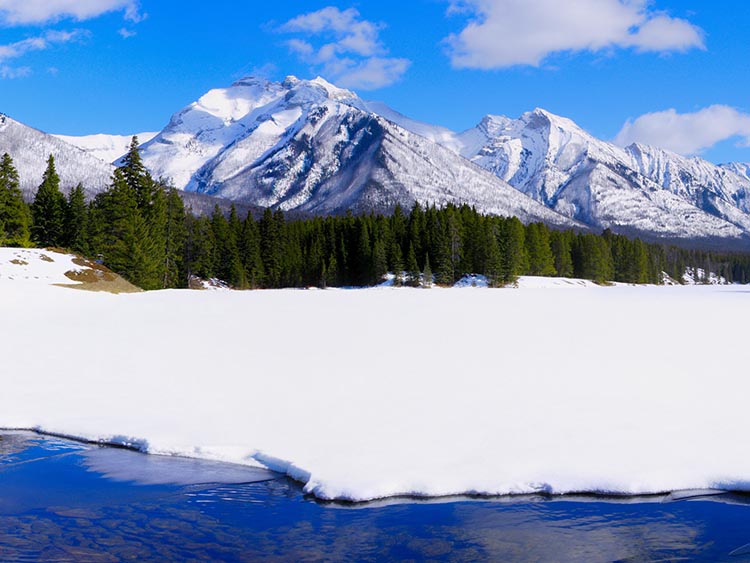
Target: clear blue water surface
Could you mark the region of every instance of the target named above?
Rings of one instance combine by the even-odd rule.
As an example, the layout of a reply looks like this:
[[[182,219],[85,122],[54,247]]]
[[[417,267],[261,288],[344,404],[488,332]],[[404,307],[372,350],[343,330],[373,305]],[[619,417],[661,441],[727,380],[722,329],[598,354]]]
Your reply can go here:
[[[147,456],[124,450],[100,447],[26,433],[0,433],[0,562],[193,562],[420,561],[575,562],[750,562],[750,497],[727,493],[676,500],[673,496],[628,499],[523,497],[490,499],[393,500],[359,505],[324,504],[305,496],[298,484],[271,472],[192,460]]]

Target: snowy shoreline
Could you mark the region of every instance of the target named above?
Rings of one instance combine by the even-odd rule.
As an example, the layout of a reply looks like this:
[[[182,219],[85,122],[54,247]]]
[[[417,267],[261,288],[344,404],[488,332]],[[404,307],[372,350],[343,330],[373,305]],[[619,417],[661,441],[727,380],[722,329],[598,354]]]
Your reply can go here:
[[[54,276],[9,279],[0,263],[0,339],[2,346],[0,427],[37,431],[94,442],[129,446],[151,454],[174,455],[266,467],[304,483],[304,491],[324,500],[363,501],[392,497],[501,496],[512,494],[573,494],[638,495],[697,489],[750,490],[750,456],[740,448],[750,422],[744,404],[750,390],[742,358],[750,288],[739,286],[617,287],[523,288],[516,290],[428,290],[380,288],[355,291],[168,291],[121,295],[87,293],[53,286]]]
[[[364,504],[376,504],[403,501],[441,501],[453,499],[492,500],[513,500],[534,499],[540,497],[563,500],[567,499],[580,501],[582,499],[617,501],[626,502],[637,499],[641,502],[645,499],[661,502],[687,500],[697,498],[705,499],[735,493],[748,493],[747,489],[681,489],[642,493],[623,493],[589,490],[554,493],[541,490],[522,493],[491,494],[474,491],[439,495],[425,495],[417,493],[408,493],[365,499],[328,499],[316,497],[317,502],[351,505]],[[149,453],[142,443],[109,442],[98,439],[91,439],[63,434],[48,432],[38,428],[0,428],[0,434],[26,433],[42,437],[54,438],[87,445],[127,450],[142,455],[201,460],[208,460],[209,458],[191,457],[178,454],[163,454]],[[288,473],[271,469],[262,464],[257,467],[288,478],[305,487],[306,481],[294,478]],[[232,466],[249,467],[245,465],[227,461],[220,461],[216,463]]]

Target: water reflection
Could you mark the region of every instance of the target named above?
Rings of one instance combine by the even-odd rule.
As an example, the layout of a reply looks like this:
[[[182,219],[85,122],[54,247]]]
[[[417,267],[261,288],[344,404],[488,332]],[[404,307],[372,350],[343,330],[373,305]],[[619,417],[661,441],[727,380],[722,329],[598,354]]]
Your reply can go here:
[[[278,478],[278,475],[263,469],[210,461],[173,457],[138,455],[126,450],[113,448],[95,448],[82,453],[83,462],[89,470],[109,479],[135,483],[141,485],[189,485],[210,483],[231,484],[256,482]]]
[[[408,499],[392,499],[376,504],[346,506],[317,503],[305,497],[299,486],[275,474],[255,469],[179,459],[149,457],[122,450],[105,449],[21,434],[0,436],[0,562],[11,563],[18,561],[192,561],[464,561],[549,562],[750,561],[750,509],[747,496],[705,491],[670,496],[635,499],[604,499],[593,497],[554,499],[542,496],[495,499],[440,499],[416,502]]]

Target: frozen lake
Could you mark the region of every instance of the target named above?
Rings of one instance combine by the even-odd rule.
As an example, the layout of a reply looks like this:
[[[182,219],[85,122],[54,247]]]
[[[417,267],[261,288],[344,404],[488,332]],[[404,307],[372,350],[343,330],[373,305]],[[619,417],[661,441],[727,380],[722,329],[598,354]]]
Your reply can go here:
[[[742,549],[750,540],[750,497],[729,494],[686,500],[663,496],[618,499],[532,496],[488,499],[451,498],[426,502],[403,499],[356,505],[321,503],[303,494],[301,487],[283,476],[263,470],[194,460],[148,456],[125,450],[99,447],[26,433],[0,434],[0,560],[6,563],[27,561],[64,562],[168,561],[172,562],[223,561],[461,561],[546,562],[750,561],[750,549]]]

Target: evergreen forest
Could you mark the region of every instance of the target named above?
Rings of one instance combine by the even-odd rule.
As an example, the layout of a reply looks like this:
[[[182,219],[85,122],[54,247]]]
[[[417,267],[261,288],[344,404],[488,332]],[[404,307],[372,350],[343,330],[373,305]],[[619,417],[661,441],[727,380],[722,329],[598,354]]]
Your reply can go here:
[[[690,267],[699,281],[698,269],[719,274],[731,282],[750,283],[750,255],[692,250],[644,242],[606,231],[600,234],[553,230],[540,223],[525,225],[518,219],[482,215],[469,206],[434,207],[415,204],[409,211],[397,206],[392,214],[347,215],[288,220],[282,211],[267,209],[258,216],[239,217],[234,207],[226,216],[217,206],[211,216],[197,216],[186,208],[179,192],[164,181],[152,178],[142,161],[135,137],[128,153],[114,173],[109,188],[86,202],[84,186],[78,185],[63,195],[52,155],[31,205],[23,201],[17,169],[8,153],[0,161],[0,246],[64,248],[97,260],[143,289],[181,288],[198,279],[218,279],[237,289],[366,286],[381,284],[388,272],[400,272],[393,282],[397,285],[417,286],[434,284],[450,286],[468,274],[483,274],[494,287],[510,285],[521,275],[576,277],[600,282],[664,283],[663,272],[678,281]]]

